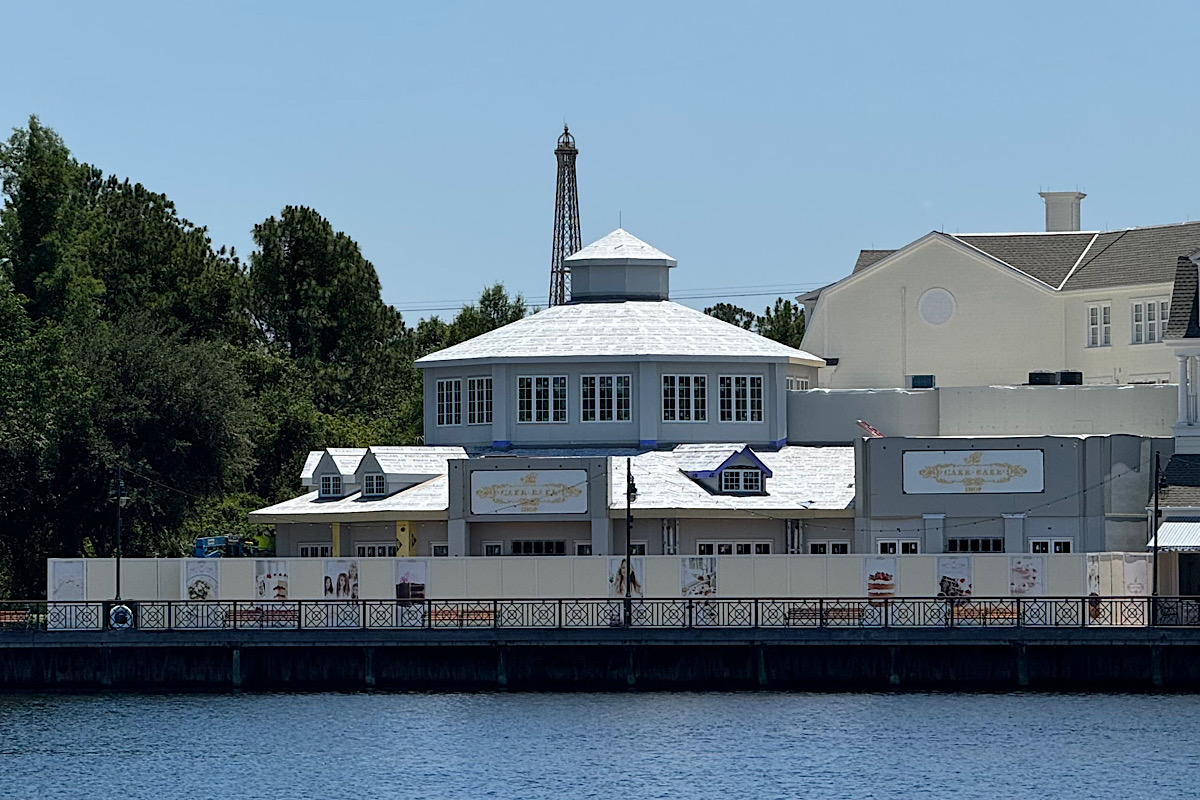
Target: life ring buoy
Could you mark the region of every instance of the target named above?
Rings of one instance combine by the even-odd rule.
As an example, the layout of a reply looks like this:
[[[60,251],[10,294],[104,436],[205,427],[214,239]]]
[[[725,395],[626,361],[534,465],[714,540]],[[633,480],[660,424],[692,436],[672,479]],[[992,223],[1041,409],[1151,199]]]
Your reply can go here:
[[[108,617],[110,628],[120,630],[126,630],[132,628],[134,624],[134,615],[132,610],[126,605],[121,604],[111,606]]]

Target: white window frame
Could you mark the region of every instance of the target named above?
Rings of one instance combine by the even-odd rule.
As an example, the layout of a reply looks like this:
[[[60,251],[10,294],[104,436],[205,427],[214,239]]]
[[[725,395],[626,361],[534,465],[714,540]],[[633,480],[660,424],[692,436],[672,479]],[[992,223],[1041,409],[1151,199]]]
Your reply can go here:
[[[436,425],[440,427],[456,426],[462,424],[462,378],[447,378],[436,380]]]
[[[1131,301],[1130,310],[1130,344],[1147,344],[1161,342],[1164,337],[1166,324],[1169,313],[1169,298],[1161,297],[1136,299]]]
[[[897,538],[884,538],[876,540],[876,550],[878,555],[921,555],[921,543],[919,538],[899,537]]]
[[[518,424],[548,424],[568,422],[569,402],[567,388],[567,377],[563,375],[527,375],[517,377],[518,405]],[[541,418],[544,412],[546,418]]]
[[[850,554],[850,543],[845,540],[819,540],[807,542],[808,554],[813,555],[846,555]],[[823,548],[825,552],[813,552],[817,548]]]
[[[364,558],[393,558],[398,556],[399,546],[397,542],[393,541],[389,542],[364,542],[356,543],[355,550],[357,557]]]
[[[706,556],[733,556],[756,555],[772,555],[774,544],[769,540],[744,540],[732,541],[710,540],[697,540],[697,555]]]
[[[720,484],[720,493],[725,494],[762,494],[764,490],[764,477],[761,469],[754,467],[729,467],[721,471],[719,478]]]
[[[467,378],[467,425],[484,425],[493,423],[493,379],[489,376],[480,376]]]
[[[431,557],[449,557],[449,547],[448,542],[430,542],[430,549]]]
[[[343,493],[343,481],[340,475],[327,475],[320,476],[319,497],[326,498],[332,498],[341,497]]]
[[[979,553],[986,554],[1001,553],[1005,552],[1004,547],[1004,541],[1003,537],[997,536],[967,536],[965,537],[956,536],[952,537],[947,537],[945,552],[958,554],[962,553],[971,554]],[[981,545],[983,541],[999,542],[1001,548],[984,550]],[[949,549],[949,544],[951,541],[960,542],[966,542],[968,546],[965,550],[961,548],[953,550]],[[970,541],[980,541],[980,550],[975,550],[970,549]]]
[[[760,423],[765,420],[765,410],[764,375],[719,375],[718,380],[718,388],[719,422]]]
[[[603,422],[631,422],[631,374],[587,374],[580,376],[580,421],[584,423]],[[605,392],[607,392],[607,408],[605,404]]]
[[[382,473],[366,473],[363,477],[363,488],[362,493],[364,497],[378,497],[386,495],[386,476]]]
[[[1069,554],[1074,552],[1074,542],[1073,537],[1037,537],[1029,539],[1029,552],[1037,554]],[[1066,549],[1061,549],[1063,545],[1066,545]]]
[[[1086,329],[1085,345],[1089,348],[1111,346],[1111,301],[1087,304]]]
[[[786,377],[786,387],[788,391],[802,390],[806,390],[810,389],[810,379],[806,378],[791,376]]]
[[[299,557],[304,558],[326,558],[331,557],[332,549],[332,543],[308,542],[298,544],[298,549]]]
[[[501,541],[486,541],[482,543],[482,553],[484,557],[494,557],[503,556],[504,543]],[[497,552],[489,552],[489,548],[493,548]]]
[[[591,540],[576,540],[574,543],[574,556],[591,556],[593,553],[593,545]],[[581,552],[582,550],[586,550],[586,552]]]
[[[660,382],[661,418],[663,422],[707,423],[707,374],[695,374],[671,373],[662,375]]]

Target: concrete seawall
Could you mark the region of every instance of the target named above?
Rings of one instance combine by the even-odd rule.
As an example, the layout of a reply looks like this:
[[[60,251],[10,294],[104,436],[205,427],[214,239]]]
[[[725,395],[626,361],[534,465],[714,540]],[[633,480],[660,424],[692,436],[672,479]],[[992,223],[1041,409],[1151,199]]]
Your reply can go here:
[[[0,691],[108,691],[141,692],[194,691],[445,690],[795,690],[832,691],[929,690],[1138,691],[1200,692],[1200,633],[1189,630],[1139,629],[1075,630],[816,630],[812,631],[654,630],[368,632],[364,631],[22,633],[0,636]]]

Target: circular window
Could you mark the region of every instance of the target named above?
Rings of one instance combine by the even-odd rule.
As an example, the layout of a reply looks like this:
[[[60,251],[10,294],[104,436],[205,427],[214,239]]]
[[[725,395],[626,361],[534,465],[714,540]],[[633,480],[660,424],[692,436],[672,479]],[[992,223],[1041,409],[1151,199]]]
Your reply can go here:
[[[935,326],[945,324],[954,316],[956,309],[956,302],[954,297],[948,290],[941,288],[932,288],[923,293],[918,302],[918,312],[921,318],[927,323]]]

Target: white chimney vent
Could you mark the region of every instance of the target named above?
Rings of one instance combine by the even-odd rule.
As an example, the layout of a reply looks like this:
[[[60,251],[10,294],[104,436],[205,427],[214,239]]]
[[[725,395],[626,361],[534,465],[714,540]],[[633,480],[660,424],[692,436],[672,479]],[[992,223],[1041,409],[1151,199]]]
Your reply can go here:
[[[1039,194],[1045,201],[1045,228],[1046,232],[1077,231],[1081,230],[1080,205],[1086,194],[1076,191],[1071,192],[1040,192]]]

